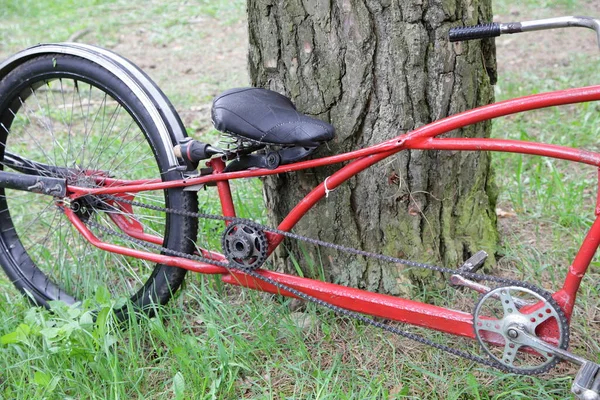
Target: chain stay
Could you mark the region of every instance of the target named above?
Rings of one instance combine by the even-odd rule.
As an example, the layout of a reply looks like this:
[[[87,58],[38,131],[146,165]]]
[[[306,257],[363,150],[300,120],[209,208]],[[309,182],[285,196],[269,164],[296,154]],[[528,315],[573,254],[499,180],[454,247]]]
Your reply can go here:
[[[326,308],[340,315],[355,319],[367,324],[463,358],[510,373],[523,373],[522,371],[511,368],[489,359],[474,355],[467,352],[434,342],[422,336],[399,329],[391,325],[329,303],[265,276],[250,268],[233,268],[227,262],[223,262],[197,255],[175,251],[165,247],[134,238],[98,224],[92,221],[86,221],[87,225],[93,226],[109,234],[134,243],[160,251],[164,253],[225,268],[229,270],[238,270],[251,277],[274,286],[281,290],[287,291],[297,297]],[[549,296],[544,290],[525,282],[483,274],[465,272],[454,269],[408,260],[365,251],[299,235],[267,226],[248,219],[187,211],[155,206],[113,195],[102,195],[106,198],[139,207],[172,214],[201,219],[206,219],[245,224],[261,230],[281,235],[289,238],[306,242],[313,245],[326,247],[343,252],[375,259],[386,262],[406,265],[412,267],[421,268],[448,274],[458,274],[470,279],[482,281],[489,281],[504,285],[521,286]]]

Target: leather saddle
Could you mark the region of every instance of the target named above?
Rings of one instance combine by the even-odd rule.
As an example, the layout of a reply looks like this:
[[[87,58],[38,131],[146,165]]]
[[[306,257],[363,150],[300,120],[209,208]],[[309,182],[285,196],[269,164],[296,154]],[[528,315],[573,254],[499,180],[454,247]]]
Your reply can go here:
[[[314,148],[334,137],[335,130],[330,124],[298,112],[290,99],[278,93],[265,89],[248,87],[227,90],[215,98],[212,105],[211,116],[215,128],[220,131],[258,144],[288,146],[298,146],[308,148]]]

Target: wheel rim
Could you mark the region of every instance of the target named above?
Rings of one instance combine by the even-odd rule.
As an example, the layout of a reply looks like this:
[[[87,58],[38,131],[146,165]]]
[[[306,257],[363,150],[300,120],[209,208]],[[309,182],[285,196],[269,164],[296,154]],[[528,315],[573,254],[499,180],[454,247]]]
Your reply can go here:
[[[104,174],[121,179],[151,179],[161,176],[155,155],[135,117],[110,89],[90,80],[66,74],[48,79],[41,77],[19,90],[3,118],[0,133],[7,134],[5,150],[37,163],[62,167],[69,172],[68,182],[82,186],[95,186],[96,180],[89,177],[91,171],[100,171]],[[101,251],[92,246],[74,229],[51,197],[7,189],[0,200],[0,211],[12,218],[3,218],[2,240],[12,253],[12,262],[32,290],[40,289],[45,297],[69,302],[93,296],[100,287],[107,288],[113,297],[129,297],[135,294],[151,275],[155,265],[153,263]],[[85,211],[77,211],[82,220],[92,219],[101,225],[115,227],[110,214],[128,215],[128,211],[102,200],[95,199],[83,204]],[[162,238],[165,233],[166,227],[164,214],[150,210],[133,209],[135,215],[145,232]],[[161,191],[140,194],[138,200],[161,207],[165,206],[165,194]],[[97,236],[113,243],[138,248],[142,246],[109,237],[95,230]],[[20,254],[18,246],[22,246],[27,256]],[[19,239],[15,249],[15,237]]]

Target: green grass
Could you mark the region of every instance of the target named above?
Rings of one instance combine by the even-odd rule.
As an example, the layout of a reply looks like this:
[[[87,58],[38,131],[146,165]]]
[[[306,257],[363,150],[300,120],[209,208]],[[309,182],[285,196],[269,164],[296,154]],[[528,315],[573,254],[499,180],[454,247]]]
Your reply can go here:
[[[179,399],[240,399],[382,399],[393,398],[432,399],[495,399],[566,398],[572,380],[563,366],[555,373],[540,377],[526,377],[500,373],[348,320],[309,305],[302,313],[290,311],[290,300],[223,285],[216,277],[189,274],[184,289],[152,319],[139,314],[122,330],[110,319],[110,310],[118,300],[110,297],[107,288],[97,287],[92,298],[76,309],[56,303],[52,312],[32,307],[4,278],[0,278],[0,399],[104,399],[108,398]],[[537,157],[496,154],[494,162],[501,191],[500,206],[517,214],[502,222],[503,244],[498,273],[534,282],[543,282],[546,288],[556,288],[593,217],[596,175],[595,169]],[[120,35],[144,29],[158,46],[203,39],[186,37],[187,25],[212,16],[229,25],[243,16],[244,2],[205,1],[185,2],[149,1],[140,6],[124,1],[4,1],[0,10],[0,53],[5,56],[23,47],[40,42],[65,40],[75,32],[95,26],[89,40],[108,47],[118,44]],[[500,119],[494,124],[495,137],[541,141],[598,150],[600,110],[597,104],[584,104]],[[509,73],[501,77],[497,89],[497,99],[598,82],[597,57],[590,65],[582,56],[563,69],[544,68],[528,73]],[[600,361],[598,324],[599,264],[596,259],[582,287],[580,301],[575,311],[572,349]],[[206,74],[171,97],[179,110],[206,103],[214,87],[225,84],[221,76]],[[234,193],[239,215],[265,219],[260,186],[249,182],[234,183]],[[436,341],[480,353],[475,343],[417,329],[411,329]],[[205,235],[198,242],[218,248],[222,225],[208,222],[200,226]],[[421,297],[437,301],[470,299],[451,289],[422,291]],[[210,213],[220,212],[209,191],[200,191],[201,210]],[[544,6],[557,5],[567,10],[577,6],[576,0],[564,0],[558,3],[547,1]],[[541,6],[537,1],[518,5],[523,14]],[[247,84],[236,75],[225,79],[228,86]],[[515,3],[497,2],[496,13],[515,7]],[[321,273],[316,255],[309,262],[316,275]],[[89,311],[100,310],[101,319],[93,325]],[[169,67],[166,74],[158,84],[170,85]],[[212,85],[209,91],[197,91],[195,86]],[[296,319],[308,321],[301,330]]]
[[[123,0],[86,0],[82,1],[68,0],[52,1],[18,0],[3,0],[0,9],[0,17],[4,19],[0,29],[0,41],[3,47],[24,46],[44,42],[64,41],[73,34],[84,29],[99,30],[98,37],[107,45],[119,39],[114,35],[118,32],[127,32],[131,34],[137,28],[146,27],[154,33],[158,41],[164,43],[186,34],[187,26],[197,19],[212,17],[228,22],[238,21],[243,15],[245,2],[241,0],[226,1],[203,0],[168,2],[153,0],[142,3],[134,3]]]
[[[492,160],[500,189],[499,208],[514,211],[517,215],[502,222],[503,257],[499,261],[499,266],[509,274],[533,282],[542,282],[546,289],[556,289],[561,286],[565,270],[576,254],[587,230],[594,219],[597,179],[597,169],[588,166],[540,157],[497,153]],[[595,151],[599,150],[598,139],[600,132],[600,107],[595,102],[536,111],[500,119],[494,122],[494,137],[543,142]],[[497,100],[560,89],[596,84],[600,79],[596,55],[574,55],[567,67],[551,66],[528,72],[510,71],[501,77],[496,88]],[[594,315],[598,305],[598,262],[596,258],[584,280],[573,316],[571,350],[597,362],[600,358],[599,347],[594,344],[600,337]],[[545,381],[532,379],[550,397],[562,398],[559,387],[567,387],[569,381],[563,377],[551,377]],[[552,390],[557,392],[550,396]]]
[[[508,15],[512,13],[518,13],[523,16],[527,16],[527,14],[535,11],[537,15],[542,14],[545,16],[556,16],[556,11],[573,13],[581,9],[581,5],[585,3],[585,1],[579,0],[522,0],[518,2],[507,0],[494,0],[492,3],[494,14],[504,15]]]

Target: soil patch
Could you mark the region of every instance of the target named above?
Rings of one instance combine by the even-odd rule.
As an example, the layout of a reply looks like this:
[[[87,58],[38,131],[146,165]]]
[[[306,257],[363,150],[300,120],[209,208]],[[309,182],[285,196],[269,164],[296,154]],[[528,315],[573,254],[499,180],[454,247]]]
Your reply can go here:
[[[151,30],[142,27],[119,37],[119,41],[111,50],[127,57],[152,77],[169,98],[181,116],[186,127],[197,133],[211,128],[210,117],[210,103],[214,97],[222,91],[232,87],[248,85],[249,79],[246,66],[246,57],[248,46],[246,20],[230,24],[225,24],[211,18],[207,17],[189,21],[186,27],[189,31],[184,35],[166,43],[157,42]]]
[[[598,40],[594,31],[583,28],[572,28],[568,29],[559,29],[500,36],[496,40],[499,81],[506,72],[535,72],[552,67],[557,69],[550,69],[548,73],[560,73],[560,68],[571,64],[575,56],[582,54],[588,54],[596,57],[599,53]],[[524,12],[515,2],[515,6],[508,15],[494,15],[494,22],[516,22],[571,15],[571,13],[555,8],[550,16],[547,9],[541,8]],[[600,18],[600,3],[594,0],[583,3],[577,14],[578,15]]]

